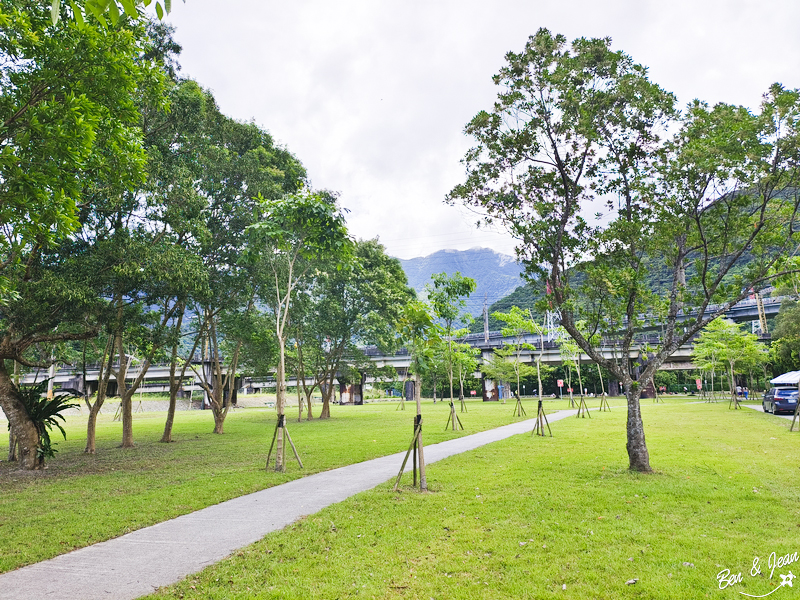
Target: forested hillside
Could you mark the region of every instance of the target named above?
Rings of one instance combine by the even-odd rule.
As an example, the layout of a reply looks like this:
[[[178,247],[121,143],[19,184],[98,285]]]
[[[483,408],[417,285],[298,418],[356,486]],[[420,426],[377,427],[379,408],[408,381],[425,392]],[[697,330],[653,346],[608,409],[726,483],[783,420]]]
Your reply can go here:
[[[467,300],[467,310],[476,317],[481,317],[485,298],[491,304],[506,297],[522,284],[520,276],[523,270],[513,257],[496,252],[488,248],[474,248],[466,251],[452,250],[442,250],[428,256],[400,261],[407,276],[409,285],[419,293],[423,292],[426,284],[430,283],[432,274],[444,272],[449,275],[458,272],[475,280],[477,285],[476,291]]]

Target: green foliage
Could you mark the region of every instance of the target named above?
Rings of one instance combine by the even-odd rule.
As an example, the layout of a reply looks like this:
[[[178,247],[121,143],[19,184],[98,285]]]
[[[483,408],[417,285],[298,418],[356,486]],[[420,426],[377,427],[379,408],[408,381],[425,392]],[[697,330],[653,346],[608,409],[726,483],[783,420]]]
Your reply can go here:
[[[772,344],[770,349],[773,360],[780,371],[790,371],[800,369],[800,305],[793,302],[783,302],[776,320],[775,327],[772,332]]]
[[[674,372],[666,371],[658,371],[654,377],[654,385],[658,388],[663,386],[670,390],[677,385],[677,376]]]
[[[769,355],[764,345],[759,342],[757,336],[751,333],[744,332],[741,327],[726,319],[715,319],[699,335],[694,346],[694,361],[700,369],[713,372],[719,367],[727,369],[729,377],[729,390],[733,391],[736,386],[735,379],[736,373],[748,373],[759,369],[767,362]]]
[[[450,388],[450,399],[453,400],[454,361],[453,354],[453,327],[460,321],[468,324],[473,318],[467,313],[460,313],[466,304],[466,298],[477,288],[474,279],[462,276],[459,271],[449,276],[443,272],[431,276],[433,284],[426,286],[427,296],[434,314],[437,318],[443,322],[443,333],[445,337],[445,343],[444,347]]]
[[[796,216],[800,207],[800,93],[777,84],[770,87],[758,115],[738,106],[692,102],[682,114],[675,107],[675,97],[647,79],[647,69],[622,52],[611,50],[611,40],[578,38],[569,45],[565,37],[540,28],[520,53],[510,52],[494,82],[502,88],[491,111],[481,111],[465,128],[478,143],[466,153],[467,180],[453,189],[447,199],[480,208],[489,220],[499,220],[520,241],[517,249],[530,277],[545,284],[547,305],[560,311],[562,325],[583,351],[632,390],[628,446],[632,469],[651,469],[637,409],[638,394],[667,357],[751,290],[762,290],[772,280],[797,268],[787,260],[795,247]],[[630,363],[605,356],[596,345],[601,338],[614,340],[623,357],[641,340],[645,321],[662,329],[661,343],[648,349],[649,363],[637,374]],[[678,321],[678,314],[694,311],[693,319]],[[587,220],[590,212],[598,211],[596,220]],[[576,324],[585,321],[585,332]],[[652,276],[664,268],[664,276]]]
[[[532,320],[530,312],[513,305],[508,313],[496,312],[492,313],[492,317],[505,325],[502,329],[503,336],[513,338],[513,342],[506,342],[503,349],[495,351],[495,356],[488,364],[487,374],[493,378],[515,383],[519,390],[521,380],[530,376],[538,371],[529,365],[522,363],[521,354],[523,350],[536,351],[535,346],[524,341],[527,335],[535,333],[544,333],[540,327]],[[537,359],[537,367],[541,374],[541,366]]]
[[[156,90],[159,86],[159,77],[150,60],[137,60],[145,44],[144,27],[118,27],[102,32],[70,22],[53,26],[43,10],[28,11],[22,2],[10,1],[0,7],[0,52],[4,57],[0,72],[0,121],[4,124],[0,136],[0,218],[5,228],[0,238],[0,300],[14,292],[22,275],[17,268],[25,253],[48,248],[78,227],[77,205],[86,206],[95,188],[102,187],[104,194],[117,194],[142,181],[145,162],[138,131],[139,116],[134,103],[135,90],[145,81]]]
[[[50,399],[44,396],[48,386],[48,379],[35,386],[24,386],[19,389],[19,396],[29,417],[35,426],[39,436],[39,445],[37,449],[37,455],[40,464],[44,464],[44,459],[54,457],[57,451],[54,447],[55,443],[51,442],[50,433],[53,427],[58,428],[66,441],[66,433],[59,421],[65,422],[65,417],[61,413],[66,410],[79,406],[71,395],[63,394],[57,395]]]
[[[421,375],[434,366],[433,352],[441,340],[441,328],[436,326],[428,304],[416,299],[412,299],[404,306],[397,324],[399,336],[408,350],[412,358],[411,371]]]
[[[471,278],[463,276],[458,272],[448,276],[445,272],[431,275],[432,285],[427,285],[427,297],[436,317],[445,323],[446,332],[449,336],[453,326],[457,324],[459,319],[469,319],[468,315],[460,313],[466,305],[466,299],[476,288],[475,281]]]
[[[116,26],[123,14],[127,17],[135,20],[142,18],[139,7],[149,7],[153,0],[66,0],[69,4],[70,14],[77,24],[82,25],[92,16],[104,28],[108,27],[107,17],[111,21],[111,25]],[[154,5],[158,19],[162,19],[171,12],[171,0],[156,0]],[[50,11],[52,24],[56,25],[62,17],[62,0],[52,0]]]

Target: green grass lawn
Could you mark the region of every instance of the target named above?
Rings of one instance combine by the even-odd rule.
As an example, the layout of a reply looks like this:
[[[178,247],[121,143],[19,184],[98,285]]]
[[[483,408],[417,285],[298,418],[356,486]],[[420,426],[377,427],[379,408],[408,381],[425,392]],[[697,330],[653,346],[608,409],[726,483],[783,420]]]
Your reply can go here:
[[[222,599],[235,598],[581,598],[742,598],[739,592],[760,596],[776,589],[783,574],[800,569],[800,564],[777,568],[770,579],[769,556],[800,552],[800,510],[798,489],[800,433],[788,431],[789,422],[749,410],[731,411],[725,404],[687,404],[676,399],[662,404],[642,403],[653,474],[628,473],[624,431],[625,411],[620,408],[589,419],[565,419],[553,424],[554,438],[517,436],[428,466],[430,493],[423,494],[407,489],[394,494],[389,483],[333,506],[264,539],[179,584],[161,591],[150,598]],[[742,574],[744,581],[720,591],[717,574],[725,569]],[[790,588],[776,590],[771,598],[788,598],[795,592]],[[754,558],[759,557],[760,575],[750,576]]]
[[[274,428],[275,410],[264,408],[238,409],[228,414],[224,435],[212,435],[213,419],[210,411],[178,411],[174,431],[175,444],[159,444],[165,417],[164,412],[145,412],[134,414],[135,449],[120,449],[121,423],[112,421],[112,414],[101,415],[97,429],[97,455],[84,455],[86,416],[68,417],[66,442],[55,432],[53,436],[58,453],[43,472],[18,472],[15,463],[0,461],[0,573],[101,541],[236,497],[313,473],[405,450],[413,432],[414,405],[406,402],[406,411],[396,410],[397,402],[378,402],[360,406],[332,406],[332,420],[296,423],[296,413],[288,410],[288,428],[306,466],[302,471],[287,450],[287,473],[266,472],[265,458]],[[443,431],[450,407],[445,403],[424,402],[425,444],[434,443],[517,421],[512,415],[514,404],[468,402],[469,413],[459,413],[466,431]],[[0,447],[3,459],[8,446],[6,425],[0,425]],[[548,411],[566,407],[566,401],[546,402]],[[529,414],[535,414],[535,401],[525,401]]]

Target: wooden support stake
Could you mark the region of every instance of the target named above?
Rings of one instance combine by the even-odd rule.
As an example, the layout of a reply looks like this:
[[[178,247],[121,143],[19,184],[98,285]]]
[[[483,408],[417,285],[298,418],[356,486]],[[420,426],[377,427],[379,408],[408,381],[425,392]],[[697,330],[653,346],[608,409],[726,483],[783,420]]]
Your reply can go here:
[[[417,453],[418,439],[418,435],[414,436],[412,463],[413,471],[412,487],[416,487],[417,483]],[[416,427],[415,430],[416,433]]]
[[[452,427],[453,431],[454,431],[460,428],[462,430],[464,429],[457,414],[456,415],[455,408],[453,402],[450,402],[450,412],[448,416],[448,420],[444,430],[446,431],[452,420]]]
[[[288,431],[284,424],[284,431],[294,453],[296,459],[300,467],[300,468],[304,468],[301,460],[294,444]],[[285,446],[284,449],[285,451]]]
[[[394,486],[392,491],[397,491],[400,481],[409,457],[413,450],[414,456],[414,462],[415,472],[416,474],[417,458],[417,452],[416,452],[419,436],[421,432],[421,415],[417,415],[415,423],[414,433],[408,450],[403,461]]]
[[[798,402],[795,409],[792,422],[790,429],[790,431],[793,431],[793,428],[795,424],[795,422],[798,418],[798,412],[800,409],[800,402]]]
[[[269,464],[272,452],[276,441],[278,430],[283,429],[290,446],[291,446],[295,457],[301,469],[304,467],[295,446],[285,425],[285,415],[278,415],[278,416],[266,462],[266,468],[269,469]],[[284,443],[282,450],[281,463],[285,466],[285,452],[286,446]]]
[[[526,412],[521,402],[521,399],[517,391],[516,396],[516,403],[514,412],[513,416],[517,416],[519,417],[526,416]]]
[[[588,415],[590,419],[591,415],[589,414],[588,407],[586,404],[583,394],[581,394],[577,413],[576,418],[580,417],[584,418]]]
[[[532,435],[537,435],[544,436],[544,426],[546,425],[551,437],[552,437],[552,432],[551,430],[545,414],[544,413],[542,404],[542,400],[538,400],[538,408],[535,428],[532,433]]]
[[[269,469],[269,463],[271,456],[272,451],[275,443],[279,426],[278,424],[280,420],[280,418],[276,423],[274,431],[272,440],[266,461],[266,468]]]

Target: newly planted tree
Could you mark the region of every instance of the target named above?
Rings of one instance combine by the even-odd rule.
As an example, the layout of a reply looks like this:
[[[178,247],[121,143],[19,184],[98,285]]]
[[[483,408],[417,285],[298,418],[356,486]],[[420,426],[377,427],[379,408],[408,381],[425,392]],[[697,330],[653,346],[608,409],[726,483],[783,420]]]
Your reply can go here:
[[[421,380],[422,374],[426,369],[431,356],[431,350],[440,340],[439,329],[434,322],[429,305],[417,300],[412,300],[407,303],[402,312],[398,325],[399,334],[411,356],[411,366],[414,376],[413,394],[416,405],[416,414],[413,438],[395,483],[395,491],[398,486],[409,455],[413,452],[414,476],[414,483],[416,486],[417,467],[419,471],[419,483],[421,491],[427,491],[427,482],[422,429],[423,420],[421,410]]]
[[[304,373],[310,374],[323,389],[323,404],[320,418],[330,418],[330,401],[336,375],[345,361],[353,362],[362,357],[360,347],[374,345],[384,352],[391,351],[395,345],[397,320],[405,304],[415,293],[408,287],[406,276],[399,261],[387,255],[383,246],[376,240],[357,240],[354,245],[351,259],[343,265],[341,257],[333,256],[327,261],[320,261],[307,298],[305,309],[296,319],[303,329],[303,343],[300,349],[305,363]]]
[[[707,325],[698,337],[695,343],[694,355],[701,365],[705,365],[711,360],[720,362],[726,365],[731,394],[730,407],[739,408],[739,400],[736,390],[736,374],[746,368],[764,363],[767,358],[767,349],[759,343],[756,335],[743,331],[741,327],[726,319],[717,319]]]
[[[521,379],[533,374],[533,368],[529,365],[522,362],[522,355],[525,350],[536,351],[536,347],[525,339],[537,329],[529,313],[513,305],[508,313],[494,312],[492,316],[505,324],[502,330],[503,337],[513,338],[511,343],[505,343],[504,350],[499,354],[506,360],[510,359],[517,386],[515,412],[515,416],[521,416],[525,413],[519,393]],[[537,372],[541,387],[540,364],[537,360]]]
[[[442,323],[444,337],[446,344],[446,355],[449,385],[452,427],[455,431],[458,418],[455,412],[454,401],[453,338],[454,326],[471,321],[471,315],[462,312],[466,303],[466,299],[476,288],[476,282],[471,278],[462,276],[458,271],[452,275],[441,273],[432,275],[433,284],[427,286],[428,299],[435,315]],[[463,411],[465,407],[462,397],[461,403]]]
[[[277,417],[275,471],[285,471],[284,448],[286,389],[286,344],[289,333],[289,320],[293,297],[299,287],[306,286],[318,263],[339,261],[346,265],[352,251],[352,243],[347,233],[343,215],[331,193],[304,191],[275,201],[263,201],[261,208],[262,220],[248,228],[249,242],[245,259],[262,274],[260,298],[271,307],[278,346],[277,385]]]

